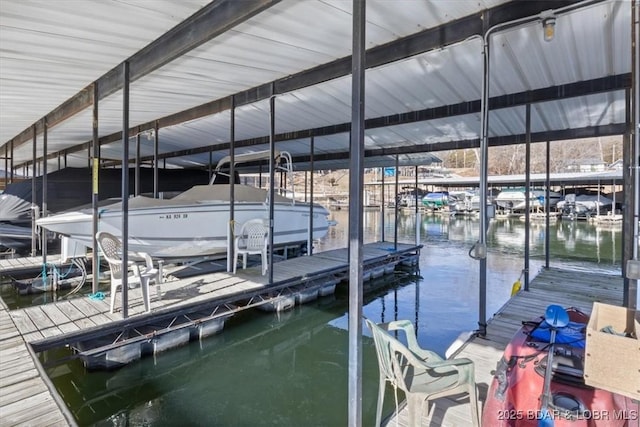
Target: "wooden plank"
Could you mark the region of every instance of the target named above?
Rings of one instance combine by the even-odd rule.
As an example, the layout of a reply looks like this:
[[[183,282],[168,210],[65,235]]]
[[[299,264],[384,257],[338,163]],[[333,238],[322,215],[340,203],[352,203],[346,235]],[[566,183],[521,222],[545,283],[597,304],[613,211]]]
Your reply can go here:
[[[0,260],[0,274],[5,274],[17,269],[34,268],[41,267],[42,263],[42,257],[19,257],[17,258],[6,258]],[[49,255],[47,259],[47,263],[52,264],[59,266],[61,265],[60,256],[58,255]]]
[[[54,412],[52,413],[48,413],[37,416],[29,420],[29,424],[33,426],[43,427],[56,426],[64,426],[69,425],[68,421],[65,418],[60,412]]]
[[[0,331],[0,343],[1,343],[6,340],[8,340],[15,337],[20,335],[16,328],[14,327],[10,329],[9,328],[1,330]]]
[[[99,325],[109,324],[113,322],[112,318],[104,314],[101,313],[96,315],[91,316],[91,320],[95,322],[98,326]],[[140,310],[132,310],[130,307],[129,314],[132,315],[138,314],[144,312],[144,308],[142,304],[140,306]],[[121,320],[123,316],[121,316],[117,319]]]
[[[2,367],[2,372],[0,372],[0,378],[5,378],[14,375],[23,369],[29,369],[33,366],[33,362],[29,357],[29,353],[25,353],[19,358],[14,358],[0,362],[0,366]],[[13,355],[19,354],[18,352]]]
[[[35,368],[32,363],[29,365],[16,365],[17,368],[21,368],[23,370],[17,371],[12,368],[11,372],[3,373],[0,383],[0,388],[4,391],[5,387],[7,387],[13,384],[17,384],[21,383],[26,380],[33,378],[37,378],[41,381],[39,377],[39,372]]]
[[[55,325],[60,325],[71,322],[71,319],[63,312],[62,312],[58,306],[59,304],[45,304],[40,306],[43,311],[51,320]]]
[[[8,344],[3,343],[2,351],[1,353],[4,357],[8,357],[12,353],[21,351],[21,349],[26,348],[24,340],[22,336],[16,337],[10,339],[5,342]]]
[[[84,316],[89,318],[102,312],[95,307],[95,306],[91,304],[89,298],[75,298],[69,301],[69,302],[82,313],[84,314]]]
[[[38,330],[49,328],[56,325],[51,320],[41,308],[39,305],[35,307],[31,307],[24,309],[23,313],[25,313],[32,321]]]
[[[27,350],[24,338],[22,336],[18,336],[6,341],[1,343],[0,352],[0,363],[16,358],[22,357],[23,353]]]
[[[62,331],[56,326],[53,327],[44,329],[40,331],[45,338],[54,337],[62,334]]]
[[[67,301],[61,302],[57,304],[58,309],[67,317],[73,322],[86,318],[85,314],[79,310],[72,304],[72,299]]]
[[[80,330],[79,326],[72,322],[68,323],[66,323],[58,326],[62,334],[64,334],[74,332]]]
[[[30,342],[42,339],[43,338],[43,334],[42,333],[38,331],[34,331],[34,332],[23,334],[23,337],[26,342]]]
[[[7,313],[1,320],[0,318],[0,333],[5,333],[16,329],[15,325]]]
[[[11,313],[12,319],[17,328],[23,335],[29,333],[37,331],[37,327],[29,317],[24,311],[15,311]]]
[[[2,425],[12,425],[29,424],[30,420],[48,413],[59,411],[59,409],[55,403],[51,395],[48,391],[33,395],[28,397],[20,401],[1,407],[0,412],[2,415]]]
[[[86,318],[82,318],[84,319],[79,319],[74,321],[73,323],[80,329],[86,329],[91,328],[98,325],[95,322],[90,319]]]
[[[0,394],[0,407],[6,406],[9,404],[17,402],[33,395],[48,391],[48,389],[40,378],[36,376],[20,382],[5,386],[3,385],[2,394]]]
[[[112,315],[113,314],[109,313],[110,309],[110,298],[106,298],[102,300],[92,300],[93,305],[102,313],[108,316]],[[115,320],[115,317],[114,319],[111,320]]]
[[[13,337],[7,338],[1,341],[0,342],[0,354],[4,355],[5,354],[5,350],[7,350],[14,347],[23,345],[24,341],[20,335],[18,334],[19,335]]]
[[[2,309],[1,311],[0,309],[0,327],[4,328],[5,327],[9,326],[13,327],[13,322],[7,310]],[[1,298],[0,301],[2,301]]]

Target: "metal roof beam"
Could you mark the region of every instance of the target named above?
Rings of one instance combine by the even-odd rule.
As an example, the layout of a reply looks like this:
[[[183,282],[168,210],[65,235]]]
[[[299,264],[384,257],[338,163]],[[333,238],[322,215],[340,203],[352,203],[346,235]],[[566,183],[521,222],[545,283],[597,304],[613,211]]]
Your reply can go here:
[[[365,150],[365,158],[385,156],[408,155],[419,153],[431,153],[440,151],[476,148],[480,146],[480,139],[474,139],[412,145],[405,145],[386,148],[381,148]],[[620,135],[627,131],[626,123],[613,124],[572,129],[555,130],[535,133],[531,133],[531,143],[554,141]],[[489,139],[489,147],[519,144],[526,142],[526,134],[522,134],[493,137]],[[319,163],[325,161],[348,160],[350,155],[348,151],[327,153],[314,153],[314,163]],[[201,148],[183,151],[181,156],[192,155],[208,152],[212,149],[216,151],[228,149],[228,142],[205,149]],[[310,162],[310,155],[293,156],[292,160],[297,166],[297,170],[306,170],[301,165]],[[258,145],[255,140],[237,141],[236,147],[245,147]],[[103,164],[107,166],[118,166],[119,160]],[[267,144],[269,138],[265,138],[259,144]],[[393,165],[394,160],[388,165]],[[257,162],[251,165],[257,165]]]
[[[561,99],[626,89],[631,87],[631,73],[590,80],[494,97],[489,100],[491,110],[521,106],[530,103],[546,102]],[[480,113],[480,99],[467,102],[374,118],[366,120],[365,125],[368,129],[404,124],[476,113]],[[308,138],[312,136],[326,136],[350,131],[350,123],[343,123],[320,128],[301,130],[276,135],[276,141],[281,141]],[[229,150],[229,142],[215,145],[194,148],[159,154],[159,159],[178,157],[215,151]],[[247,147],[268,143],[268,137],[264,136],[235,142],[235,147]],[[121,134],[119,132],[100,138],[100,145],[111,143],[121,140]],[[86,150],[90,148],[92,143],[88,142],[62,151],[67,154]],[[203,109],[210,108],[222,108],[227,105],[226,99],[212,102],[199,107]],[[159,122],[176,124],[182,122],[182,118],[178,116],[187,112],[162,118]],[[134,135],[149,129],[144,125],[131,128],[130,135]],[[47,158],[52,159],[57,157],[59,153],[50,153]],[[144,157],[141,161],[151,161],[153,157]],[[29,165],[31,161],[23,163]],[[156,124],[150,123],[150,127]],[[441,148],[444,150],[453,148]]]
[[[391,147],[365,150],[365,158],[402,155],[460,149],[478,148],[480,144],[480,139],[473,139],[450,142]],[[531,142],[535,143],[573,139],[618,135],[625,132],[626,124],[616,124],[572,129],[558,130],[534,133],[531,134]],[[489,139],[489,147],[511,145],[526,142],[526,133],[517,135],[493,137]],[[314,153],[314,163],[341,160],[348,161],[350,154],[346,151],[334,153]],[[292,156],[292,160],[297,166],[310,162],[310,155]],[[396,160],[390,160],[390,166]],[[298,166],[298,170],[305,170]]]
[[[625,74],[591,80],[518,93],[494,97],[489,102],[492,110],[522,106],[528,103],[545,102],[561,99],[626,89],[631,86],[631,74]],[[463,115],[471,114],[480,112],[480,100],[467,102],[369,119],[365,121],[365,129],[371,129]],[[308,138],[312,136],[326,136],[350,131],[350,122],[318,128],[285,133],[276,135],[276,141],[282,141]],[[176,151],[162,154],[161,158],[177,157],[213,151],[227,150],[229,146],[228,142],[210,146]],[[264,136],[235,142],[235,147],[246,147],[268,143],[268,137]],[[150,160],[149,157],[142,160]]]
[[[148,74],[250,18],[276,4],[282,0],[215,0],[210,3],[145,47],[126,60],[130,63],[130,78],[132,82]],[[41,119],[36,124],[36,129],[38,133],[42,132],[44,121],[51,127],[91,106],[93,102],[92,89],[93,84],[98,84],[98,97],[102,99],[122,88],[121,66],[117,65],[99,79],[75,95]],[[31,126],[12,139],[15,147],[31,140],[33,131]]]
[[[604,136],[619,135],[623,133],[626,128],[626,124],[613,124],[600,126],[532,133],[530,138],[533,143]],[[365,158],[385,156],[408,155],[419,153],[461,149],[476,148],[480,146],[480,139],[473,139],[440,143],[436,143],[365,150]],[[526,134],[495,137],[489,139],[489,147],[518,144],[525,142]],[[340,152],[338,153],[326,153],[322,154],[314,153],[314,163],[319,163],[325,161],[348,160],[349,152]],[[292,161],[298,166],[297,170],[306,170],[300,166],[310,161],[310,156],[293,156]],[[395,160],[389,160],[390,167],[394,164]]]
[[[487,20],[489,26],[533,15],[549,9],[555,9],[580,2],[580,0],[550,0],[546,1],[513,1],[388,43],[368,50],[366,54],[366,68],[376,67],[445,46],[463,41],[471,37],[483,34],[483,22]],[[248,0],[244,1],[216,0],[152,43],[129,59],[131,63],[132,82],[141,77],[140,72],[148,73],[187,52],[187,47],[171,41],[172,36],[189,44],[191,49],[275,4],[281,0]],[[266,99],[275,93],[285,93],[351,74],[351,57],[349,56],[272,82],[235,94],[236,107]],[[190,120],[224,111],[230,103],[231,97],[226,97],[159,120],[159,127],[165,127],[183,121]],[[45,117],[50,127],[90,106],[92,101],[90,88],[86,88]],[[118,66],[98,80],[100,99],[122,86],[117,77]],[[13,139],[15,146],[31,140],[32,132],[31,126]],[[153,129],[155,121],[138,126],[141,131]],[[38,122],[36,129],[42,130],[43,119]],[[199,35],[193,28],[206,33]],[[165,53],[162,49],[174,49]],[[113,142],[107,136],[105,141]]]
[[[574,176],[570,177],[562,176],[557,177],[551,174],[550,181],[550,186],[563,186],[572,188],[581,187],[590,187],[596,185],[609,185],[615,181],[619,186],[623,180],[622,173],[618,176]],[[449,179],[435,178],[419,178],[419,185],[432,185],[447,188],[454,188],[477,187],[480,180],[471,178],[464,179],[458,178]],[[488,182],[489,186],[495,188],[502,188],[510,186],[522,186],[524,182],[524,177],[515,176],[510,178],[493,176],[488,176]],[[530,177],[531,184],[546,185],[546,173],[540,178],[537,174]],[[380,181],[365,184],[369,186],[378,186],[383,183]],[[395,185],[387,182],[385,185]],[[402,184],[408,184],[405,180]]]

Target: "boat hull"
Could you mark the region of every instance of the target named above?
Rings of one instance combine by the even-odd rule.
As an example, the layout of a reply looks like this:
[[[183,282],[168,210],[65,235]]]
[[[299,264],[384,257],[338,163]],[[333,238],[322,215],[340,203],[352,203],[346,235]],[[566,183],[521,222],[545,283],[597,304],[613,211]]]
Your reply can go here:
[[[527,322],[515,335],[506,348],[502,359],[499,363],[488,392],[483,412],[482,425],[486,427],[537,427],[541,413],[540,403],[544,385],[544,370],[546,366],[548,341],[532,337],[535,326],[541,318],[534,322]],[[638,404],[627,398],[607,391],[586,386],[583,381],[584,349],[569,338],[563,345],[558,338],[554,355],[554,369],[550,388],[553,400],[548,409],[556,427],[627,427],[638,426]],[[568,310],[571,321],[586,325],[589,317],[576,310]]]
[[[496,205],[501,208],[506,210],[521,211],[526,209],[526,200],[525,191],[522,189],[507,189],[498,194],[495,200]],[[545,204],[546,192],[542,190],[531,190],[529,193],[529,209],[545,209]],[[555,192],[549,192],[549,206],[553,208],[562,200],[562,195]]]
[[[227,238],[230,220],[229,203],[206,203],[130,208],[128,212],[129,250],[147,253],[153,257],[174,258],[206,256],[226,252],[228,245]],[[307,242],[310,212],[309,203],[274,203],[274,246]],[[90,209],[51,216],[38,220],[38,224],[44,228],[68,237],[88,247],[92,246],[93,217]],[[263,203],[249,203],[239,202],[234,205],[235,225],[254,218],[268,218],[268,207]],[[111,209],[107,208],[100,211],[98,229],[121,237],[122,213],[119,207]],[[328,232],[328,211],[320,205],[314,205],[313,217],[313,239],[323,238]]]

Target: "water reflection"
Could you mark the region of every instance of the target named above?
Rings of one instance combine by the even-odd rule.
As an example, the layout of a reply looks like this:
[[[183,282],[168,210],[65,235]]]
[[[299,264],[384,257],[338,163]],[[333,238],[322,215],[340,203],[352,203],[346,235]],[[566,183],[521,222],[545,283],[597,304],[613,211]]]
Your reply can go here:
[[[597,224],[584,221],[557,221],[549,226],[550,252],[552,258],[567,261],[582,261],[593,262],[617,268],[621,262],[622,248],[622,224]],[[421,216],[421,244],[432,244],[443,242],[454,244],[472,244],[478,240],[479,218],[470,217],[426,214]],[[497,253],[508,253],[522,256],[524,252],[525,232],[525,222],[517,218],[491,220],[489,228],[487,242],[490,251]],[[546,229],[545,223],[532,221],[529,229],[530,257],[544,259],[544,253]],[[408,242],[415,242],[415,225],[416,217],[414,213],[400,211],[398,218],[398,231],[399,241]],[[376,224],[375,228],[368,225],[365,229],[365,241],[373,241],[380,238],[379,226],[380,212],[365,212],[365,224]],[[393,242],[395,228],[394,215],[393,211],[385,211],[385,239]],[[333,212],[333,217],[340,223],[348,223],[348,217],[345,211]]]
[[[549,230],[551,255],[566,260],[580,260],[615,265],[621,263],[622,224],[599,224],[583,221],[558,221],[550,224]],[[474,217],[422,214],[420,231],[422,243],[448,242],[472,244],[478,239],[479,219]],[[524,255],[525,222],[517,218],[491,220],[487,241],[489,248],[496,251]],[[348,211],[332,211],[332,219],[338,221],[338,226],[331,229],[328,238],[319,245],[320,251],[346,245],[348,241]],[[415,242],[416,218],[414,212],[400,211],[398,218],[398,236],[400,242]],[[544,246],[546,230],[544,222],[531,221],[530,228],[531,257],[544,257]],[[364,242],[380,240],[380,234],[381,213],[377,211],[364,211]],[[385,236],[386,241],[393,241],[395,234],[394,211],[388,210],[384,212]]]
[[[80,363],[73,362],[50,370],[51,377],[81,425],[113,426],[134,425],[187,425],[226,426],[230,425],[335,426],[346,425],[348,409],[348,305],[346,285],[340,285],[337,295],[278,315],[252,312],[237,316],[228,322],[222,334],[136,363],[114,372],[86,372]],[[466,254],[478,237],[478,219],[423,216],[419,225],[422,245],[419,277],[399,272],[375,284],[365,297],[364,315],[375,321],[410,319],[415,323],[420,343],[442,355],[460,333],[477,328],[479,265]],[[621,233],[618,229],[605,230],[586,223],[557,222],[550,227],[551,251],[555,266],[560,262],[599,268],[604,271],[615,271],[619,262]],[[488,315],[494,313],[507,300],[513,283],[523,269],[524,223],[517,219],[493,223],[488,236],[489,256],[487,261]],[[363,425],[371,425],[375,418],[378,372],[373,344],[365,327],[363,345]],[[324,241],[316,245],[316,251],[346,246],[348,239],[348,211],[337,211],[332,214],[338,224]],[[545,228],[534,224],[530,234],[532,260],[529,267],[534,274],[543,264]],[[416,219],[414,215],[404,214],[398,217],[398,241],[409,242],[415,241]],[[365,243],[380,240],[381,212],[365,212]],[[394,212],[385,212],[385,239],[393,241],[395,233]],[[389,412],[395,403],[390,389],[384,412]]]

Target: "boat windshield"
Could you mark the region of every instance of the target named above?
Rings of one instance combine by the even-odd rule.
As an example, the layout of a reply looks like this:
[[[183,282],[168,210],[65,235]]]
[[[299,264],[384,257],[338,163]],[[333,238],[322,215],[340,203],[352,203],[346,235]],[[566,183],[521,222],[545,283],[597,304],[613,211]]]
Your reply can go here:
[[[286,152],[275,151],[274,172],[279,172],[285,176],[285,180],[281,180],[276,179],[274,186],[275,194],[284,196],[288,196],[295,201],[295,195],[293,177],[293,167],[290,153]],[[227,156],[219,160],[209,185],[225,184],[229,184],[231,157]],[[270,159],[271,152],[267,150],[258,152],[241,154],[234,156],[234,165]],[[240,185],[240,178],[237,170],[234,170],[235,177],[234,182]]]

